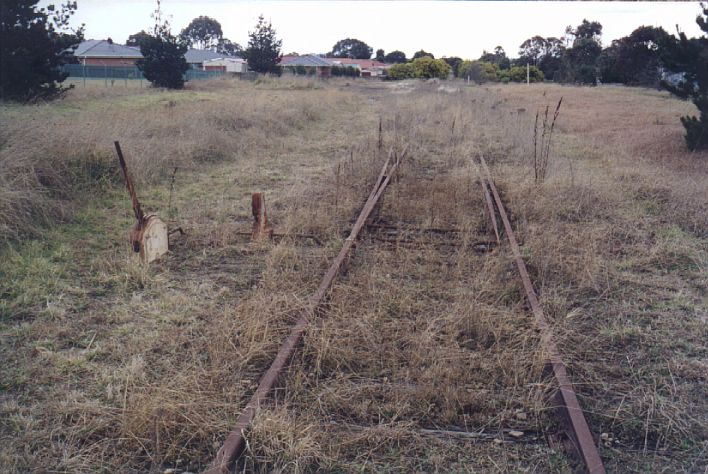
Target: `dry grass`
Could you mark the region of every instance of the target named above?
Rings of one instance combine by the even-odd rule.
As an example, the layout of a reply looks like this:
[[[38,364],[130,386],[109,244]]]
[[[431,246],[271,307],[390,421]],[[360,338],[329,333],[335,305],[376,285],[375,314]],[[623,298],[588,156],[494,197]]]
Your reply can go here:
[[[531,110],[564,95],[564,109],[559,120],[559,142],[555,148],[550,183],[541,187],[534,186],[520,164],[527,159],[522,155],[514,161],[499,162],[496,174],[504,176],[507,199],[515,215],[543,303],[561,338],[561,348],[571,363],[581,399],[590,414],[590,424],[614,440],[604,453],[613,469],[698,471],[706,462],[706,397],[704,376],[697,376],[706,369],[706,279],[708,218],[707,162],[704,154],[686,152],[677,116],[690,112],[690,105],[670,98],[667,93],[619,88],[568,88],[545,86],[527,93],[522,87],[498,90],[511,109],[527,108]],[[601,119],[588,121],[588,110]]]
[[[76,207],[66,226],[36,228],[37,214],[54,218],[55,208],[34,198],[57,191],[29,178],[1,186],[2,192],[29,193],[26,224],[3,232],[12,239],[34,228],[43,238],[15,243],[3,254],[1,331],[0,462],[5,471],[135,472],[170,468],[195,471],[210,461],[338,248],[381,163],[376,148],[378,117],[383,117],[385,148],[409,146],[409,157],[384,197],[377,221],[407,229],[394,234],[372,228],[332,291],[326,309],[314,323],[273,401],[261,410],[250,434],[244,469],[261,472],[485,471],[565,472],[573,465],[555,443],[558,429],[547,402],[553,385],[542,373],[543,355],[506,247],[487,255],[474,252],[473,243],[490,238],[476,171],[468,158],[483,152],[510,208],[540,299],[553,324],[593,432],[607,434],[601,452],[611,472],[699,472],[706,463],[706,174],[706,159],[683,151],[678,118],[689,106],[654,91],[549,86],[467,87],[460,84],[332,82],[271,78],[257,83],[208,82],[181,93],[76,91],[64,102],[36,109],[6,108],[1,111],[13,126],[3,130],[0,159],[16,156],[25,160],[14,176],[34,176],[43,155],[84,164],[93,155],[113,181],[112,139],[122,140],[147,209],[165,209],[172,166],[178,165],[173,221],[189,230],[165,261],[146,269],[129,257],[124,236],[132,221],[126,196],[111,184],[89,204]],[[290,238],[255,246],[233,232],[250,227],[250,191],[265,191],[269,214],[278,231],[316,235],[324,244]],[[533,119],[536,109],[557,103],[562,94],[564,101],[553,138],[546,182],[538,186],[533,179]],[[425,434],[428,429],[464,429],[489,435],[475,439]],[[57,175],[73,185],[91,175],[58,169]],[[451,228],[463,231],[446,235],[414,232],[413,228]],[[31,134],[40,117],[50,117],[45,137]],[[525,431],[521,441],[508,438],[510,428]],[[588,120],[590,109],[603,120]]]
[[[309,83],[291,80],[273,87],[268,80],[254,84],[235,81],[214,81],[193,85],[185,92],[162,92],[143,89],[130,95],[123,89],[75,88],[64,101],[33,107],[3,106],[0,110],[0,166],[4,171],[0,178],[0,241],[15,240],[26,235],[37,235],[41,225],[63,217],[67,209],[65,198],[73,198],[81,191],[94,191],[120,179],[112,144],[115,139],[121,142],[133,174],[140,183],[158,183],[165,179],[175,167],[190,171],[201,167],[225,162],[238,163],[265,152],[282,151],[289,145],[288,139],[352,101],[346,94],[315,88]]]

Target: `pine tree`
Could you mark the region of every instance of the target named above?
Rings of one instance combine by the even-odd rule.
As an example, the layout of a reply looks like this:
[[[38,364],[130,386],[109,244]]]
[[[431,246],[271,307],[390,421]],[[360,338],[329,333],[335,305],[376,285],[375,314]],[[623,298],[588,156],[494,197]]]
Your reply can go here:
[[[68,75],[61,71],[61,66],[75,61],[73,51],[83,38],[83,26],[73,32],[68,29],[68,21],[77,8],[76,1],[70,2],[58,8],[51,4],[44,8],[37,7],[38,0],[0,0],[0,99],[7,100],[30,101],[55,97],[68,89],[60,85]]]
[[[175,89],[181,89],[184,84],[184,74],[189,68],[184,55],[188,48],[186,43],[172,35],[168,21],[163,21],[160,8],[160,0],[158,0],[156,10],[153,15],[156,23],[152,34],[143,38],[140,43],[140,48],[143,58],[136,62],[137,67],[142,71],[146,79],[151,82],[154,86]]]
[[[249,40],[247,49],[244,52],[244,57],[248,62],[249,67],[254,71],[262,73],[271,73],[280,74],[280,69],[278,63],[281,57],[280,50],[282,44],[282,40],[277,39],[275,31],[270,22],[266,23],[263,16],[261,15],[254,31],[249,32]]]
[[[672,36],[664,41],[660,48],[660,53],[662,61],[668,70],[677,73],[683,73],[683,79],[677,84],[673,85],[663,80],[661,85],[670,92],[683,99],[691,99],[700,112],[699,118],[692,116],[681,117],[681,121],[686,131],[685,139],[689,150],[704,149],[708,148],[708,40],[706,36],[688,39],[684,32],[679,32],[679,39]],[[708,33],[708,8],[703,7],[703,16],[698,16],[696,21],[703,32]]]

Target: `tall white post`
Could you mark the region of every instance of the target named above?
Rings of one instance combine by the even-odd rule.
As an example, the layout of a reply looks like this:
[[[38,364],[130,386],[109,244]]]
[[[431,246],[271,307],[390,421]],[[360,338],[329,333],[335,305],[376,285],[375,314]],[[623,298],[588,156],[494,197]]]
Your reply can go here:
[[[530,67],[528,62],[527,64],[527,85],[531,84],[530,83]]]

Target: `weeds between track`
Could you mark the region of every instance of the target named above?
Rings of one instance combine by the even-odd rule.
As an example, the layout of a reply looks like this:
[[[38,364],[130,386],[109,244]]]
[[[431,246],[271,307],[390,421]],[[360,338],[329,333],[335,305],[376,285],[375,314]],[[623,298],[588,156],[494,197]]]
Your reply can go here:
[[[148,211],[166,206],[174,157],[180,160],[173,200],[176,217],[188,232],[168,260],[147,270],[129,260],[124,235],[132,222],[127,197],[107,184],[86,206],[72,202],[70,192],[58,204],[40,199],[39,213],[69,222],[48,230],[27,220],[41,240],[25,240],[2,255],[2,369],[0,466],[11,473],[46,468],[80,472],[202,468],[210,461],[336,250],[378,167],[371,161],[380,115],[386,144],[410,142],[412,159],[386,197],[379,217],[387,224],[462,228],[461,240],[412,234],[399,243],[364,241],[344,279],[335,286],[330,306],[296,359],[273,404],[260,411],[250,437],[245,467],[263,471],[415,469],[564,470],[568,461],[545,441],[555,428],[543,402],[549,390],[516,275],[505,251],[480,256],[465,243],[490,238],[482,197],[467,158],[481,150],[488,158],[507,203],[543,307],[553,326],[593,432],[606,434],[601,452],[609,471],[695,471],[705,464],[706,415],[705,376],[706,159],[683,152],[679,118],[690,106],[652,91],[607,88],[483,87],[438,90],[437,84],[299,83],[275,80],[259,84],[217,83],[183,93],[146,92],[136,96],[76,98],[40,109],[52,122],[36,137],[37,109],[3,108],[1,159],[55,157],[97,156],[117,138],[125,145],[127,157],[146,164],[137,186]],[[250,225],[250,192],[265,191],[271,221],[279,231],[317,235],[323,247],[287,240],[255,247],[233,233]],[[555,130],[546,182],[537,187],[531,171],[533,117],[526,113],[561,97],[565,97]],[[420,429],[447,430],[483,428],[503,442],[432,438]],[[510,442],[506,428],[525,431],[521,442]],[[27,226],[9,231],[6,236],[27,235]],[[90,124],[82,129],[73,112]],[[239,127],[244,108],[248,126]],[[197,160],[199,144],[209,146]],[[588,121],[589,111],[603,120]]]

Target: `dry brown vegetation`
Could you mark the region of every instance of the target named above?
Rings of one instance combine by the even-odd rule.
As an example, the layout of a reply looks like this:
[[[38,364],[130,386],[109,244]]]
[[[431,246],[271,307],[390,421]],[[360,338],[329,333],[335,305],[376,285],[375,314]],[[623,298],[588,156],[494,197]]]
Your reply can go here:
[[[32,108],[2,106],[0,136],[0,234],[7,242],[0,271],[1,323],[0,465],[4,471],[121,472],[202,469],[213,457],[344,238],[389,148],[409,147],[408,157],[385,195],[375,222],[391,227],[370,227],[304,341],[272,402],[259,411],[241,467],[250,472],[567,471],[575,466],[558,445],[558,426],[548,402],[554,383],[543,374],[543,356],[507,247],[480,254],[473,244],[491,239],[473,156],[484,153],[507,204],[542,304],[554,328],[593,433],[604,436],[600,451],[610,472],[701,472],[707,464],[706,319],[707,156],[684,152],[679,119],[691,106],[654,91],[619,88],[579,88],[548,85],[483,87],[429,83],[312,82],[283,79],[255,83],[213,81],[176,93],[147,90],[76,90],[63,102]],[[188,230],[165,260],[146,269],[128,253],[129,203],[117,177],[111,142],[120,139],[145,205]],[[546,181],[536,185],[533,174],[533,129],[535,112],[565,97],[554,135]],[[234,232],[249,229],[251,191],[265,191],[270,218],[279,232],[316,235],[320,241],[287,238],[256,245]],[[179,166],[172,210],[167,210],[170,172]],[[376,149],[379,116],[384,128],[384,153]],[[447,433],[456,429],[483,434],[475,439]],[[445,234],[417,231],[432,228],[457,229]],[[509,436],[509,429],[525,432],[519,440]]]

